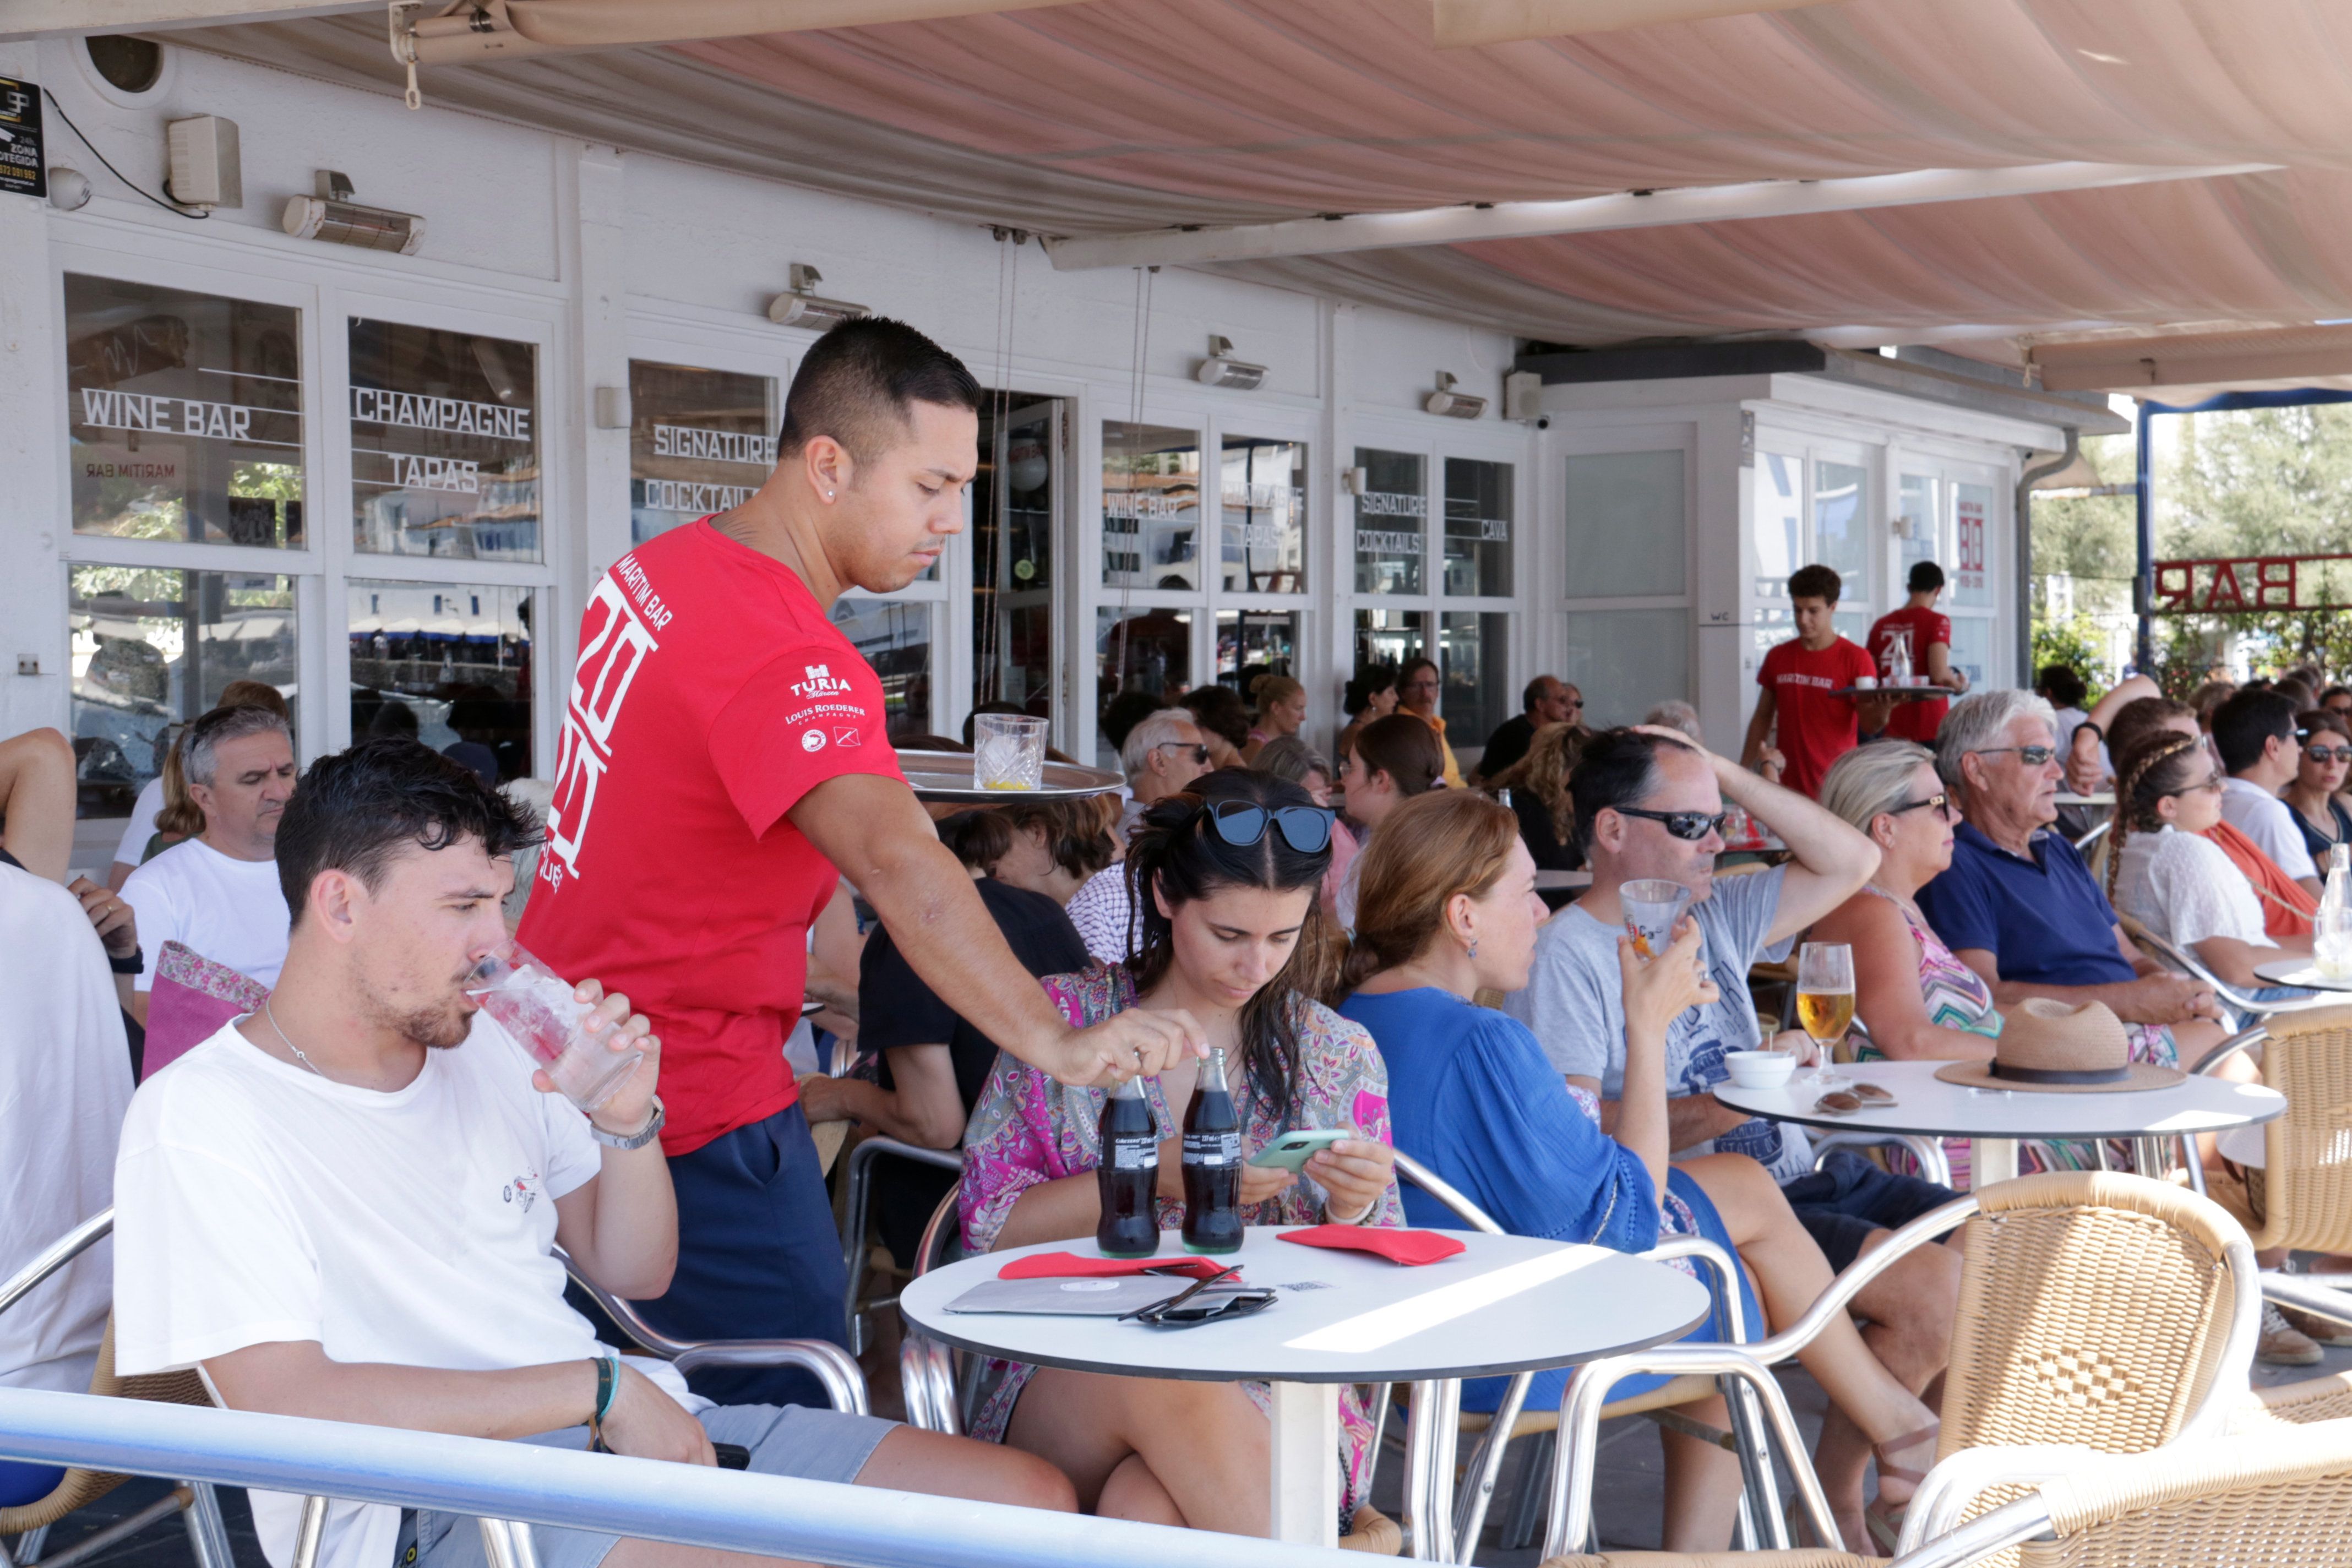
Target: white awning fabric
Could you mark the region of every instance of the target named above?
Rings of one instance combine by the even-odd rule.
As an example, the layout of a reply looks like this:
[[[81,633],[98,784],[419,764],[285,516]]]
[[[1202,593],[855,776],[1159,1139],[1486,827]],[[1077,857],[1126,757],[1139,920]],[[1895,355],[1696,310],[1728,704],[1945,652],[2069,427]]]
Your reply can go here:
[[[1879,208],[1216,263],[1219,270],[1580,344],[1662,336],[1801,335],[1835,342],[1928,342],[2015,363],[2038,344],[2166,333],[2301,327],[2352,315],[2352,5],[2323,0],[1856,0],[1500,43],[1439,47],[1432,0],[1089,0],[1048,8],[425,68],[425,100],[815,188],[1060,236],[1602,195],[1629,191],[2077,163],[2158,167],[2275,164],[2271,172]],[[264,23],[174,34],[176,40],[391,92],[401,85],[378,16]]]

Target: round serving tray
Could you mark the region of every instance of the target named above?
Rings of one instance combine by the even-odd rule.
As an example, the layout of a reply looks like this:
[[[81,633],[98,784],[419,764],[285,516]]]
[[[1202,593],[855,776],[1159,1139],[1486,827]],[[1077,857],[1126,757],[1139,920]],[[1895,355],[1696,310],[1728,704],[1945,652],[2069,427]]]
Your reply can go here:
[[[897,756],[905,777],[920,801],[940,803],[1000,805],[1021,799],[1087,797],[1117,791],[1124,782],[1119,773],[1048,760],[1043,766],[1041,788],[1033,791],[986,789],[975,783],[973,756],[969,753],[929,751],[900,751]]]

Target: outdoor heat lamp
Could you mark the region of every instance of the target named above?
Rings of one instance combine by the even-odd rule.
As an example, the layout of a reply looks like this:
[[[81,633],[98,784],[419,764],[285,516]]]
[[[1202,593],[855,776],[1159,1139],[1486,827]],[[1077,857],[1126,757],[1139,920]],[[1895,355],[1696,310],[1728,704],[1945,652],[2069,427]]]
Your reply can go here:
[[[1196,369],[1196,379],[1203,384],[1243,390],[1255,390],[1262,384],[1267,374],[1265,366],[1232,358],[1233,345],[1230,340],[1221,335],[1212,335],[1209,340],[1209,356]]]
[[[775,296],[766,310],[770,320],[779,325],[803,327],[821,332],[845,321],[861,319],[872,314],[867,306],[817,297],[812,290],[823,281],[821,273],[813,266],[794,262],[790,265],[790,292]]]
[[[1423,402],[1424,410],[1434,415],[1465,419],[1475,419],[1483,416],[1488,399],[1455,391],[1456,379],[1452,374],[1441,371],[1436,375],[1436,388]]]
[[[421,216],[362,205],[352,201],[353,186],[347,175],[333,170],[316,171],[317,195],[289,197],[282,215],[282,227],[289,236],[408,255],[416,253],[427,226]]]

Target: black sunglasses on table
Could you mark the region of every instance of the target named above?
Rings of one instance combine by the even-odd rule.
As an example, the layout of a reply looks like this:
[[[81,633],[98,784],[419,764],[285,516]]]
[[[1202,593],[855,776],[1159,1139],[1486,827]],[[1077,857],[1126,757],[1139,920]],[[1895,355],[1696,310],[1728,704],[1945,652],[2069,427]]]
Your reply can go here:
[[[1239,848],[1259,844],[1271,824],[1293,850],[1307,854],[1318,853],[1329,845],[1336,813],[1330,808],[1307,805],[1287,805],[1271,809],[1246,801],[1223,801],[1207,808],[1202,815],[1222,840]]]
[[[1121,1315],[1120,1321],[1132,1321],[1155,1328],[1187,1328],[1228,1318],[1244,1316],[1271,1306],[1277,1293],[1272,1289],[1229,1288],[1213,1298],[1201,1296],[1207,1288],[1240,1272],[1238,1264],[1202,1278],[1179,1294]],[[1146,1272],[1158,1274],[1181,1271],[1177,1268],[1149,1268]]]
[[[1662,811],[1629,806],[1606,807],[1624,816],[1659,822],[1671,836],[1687,842],[1699,842],[1711,833],[1718,832],[1729,815],[1727,811],[1709,814],[1687,811]]]

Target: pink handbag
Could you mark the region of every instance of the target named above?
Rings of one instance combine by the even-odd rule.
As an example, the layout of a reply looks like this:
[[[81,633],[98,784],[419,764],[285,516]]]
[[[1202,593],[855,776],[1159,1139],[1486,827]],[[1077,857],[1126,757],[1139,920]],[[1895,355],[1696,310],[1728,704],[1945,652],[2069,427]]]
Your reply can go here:
[[[177,941],[166,941],[158,957],[146,1022],[142,1078],[150,1078],[233,1020],[258,1009],[269,994],[269,987],[236,971],[203,957]]]

